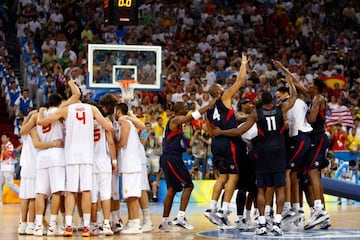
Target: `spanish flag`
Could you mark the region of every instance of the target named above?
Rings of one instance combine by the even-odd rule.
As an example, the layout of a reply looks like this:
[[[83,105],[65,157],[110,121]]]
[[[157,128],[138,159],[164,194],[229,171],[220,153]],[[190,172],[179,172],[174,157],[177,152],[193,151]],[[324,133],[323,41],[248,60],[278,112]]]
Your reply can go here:
[[[322,76],[321,78],[326,84],[329,88],[335,89],[335,84],[339,84],[339,87],[342,88],[345,86],[346,82],[346,78],[342,75],[336,75],[328,77],[326,76]]]

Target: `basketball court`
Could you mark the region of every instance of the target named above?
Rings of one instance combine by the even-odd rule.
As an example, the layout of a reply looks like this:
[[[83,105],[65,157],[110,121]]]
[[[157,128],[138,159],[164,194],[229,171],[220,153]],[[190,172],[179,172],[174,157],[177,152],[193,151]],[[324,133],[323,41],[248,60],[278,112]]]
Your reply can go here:
[[[327,209],[330,215],[332,227],[327,230],[314,229],[307,231],[300,229],[295,229],[288,232],[284,232],[284,235],[280,237],[269,234],[268,236],[257,236],[252,232],[241,232],[235,229],[224,231],[218,230],[216,226],[212,224],[203,216],[203,212],[208,206],[208,204],[190,203],[188,209],[187,217],[189,222],[194,225],[195,229],[190,231],[181,229],[177,232],[171,233],[164,233],[157,230],[158,225],[160,221],[162,210],[162,203],[150,203],[151,216],[154,226],[153,232],[136,235],[128,235],[118,234],[111,237],[99,236],[90,238],[92,239],[123,239],[127,240],[169,239],[189,240],[198,239],[315,239],[360,239],[360,223],[359,219],[360,211],[360,205],[358,201],[353,205],[348,205],[343,201],[343,206],[338,206],[336,201],[327,203]],[[8,240],[17,239],[25,240],[42,239],[69,239],[62,237],[50,237],[18,236],[17,231],[17,227],[19,220],[20,204],[4,204],[0,209],[0,221],[1,235],[0,239]],[[175,217],[179,207],[178,203],[174,203],[170,217]],[[125,203],[121,203],[123,220],[126,221],[126,207]],[[82,238],[80,233],[74,233],[73,238]],[[305,208],[305,216],[308,220],[309,213],[307,208]],[[230,218],[234,220],[236,214],[232,213]],[[231,205],[231,209],[235,211],[235,205]],[[75,222],[79,219],[75,218]]]

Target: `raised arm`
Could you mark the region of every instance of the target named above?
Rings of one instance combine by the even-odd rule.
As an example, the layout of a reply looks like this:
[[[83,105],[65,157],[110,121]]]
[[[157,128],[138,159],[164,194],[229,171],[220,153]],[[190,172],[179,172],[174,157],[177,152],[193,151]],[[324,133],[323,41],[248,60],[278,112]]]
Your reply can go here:
[[[75,80],[69,80],[68,83],[69,86],[72,94],[70,98],[67,100],[61,103],[59,107],[60,108],[66,107],[70,105],[71,104],[78,102],[80,100],[81,94],[79,87],[76,85]]]
[[[287,74],[285,78],[289,85],[289,91],[290,95],[287,101],[280,105],[282,109],[283,115],[286,115],[287,111],[291,109],[295,103],[295,102],[297,98],[297,92],[291,76]]]
[[[285,68],[283,64],[279,61],[273,60],[274,65],[282,71],[283,71],[285,75],[285,79],[289,86],[289,93],[290,97],[286,101],[281,103],[281,108],[284,121],[287,127],[288,127],[288,123],[287,114],[288,110],[290,110],[293,106],[294,105],[297,98],[297,93],[294,81],[295,81],[299,82],[297,80],[289,70]],[[301,85],[300,82],[299,85]],[[300,88],[303,89],[305,88]]]
[[[245,82],[247,65],[248,60],[246,56],[247,55],[242,54],[242,59],[240,68],[237,78],[235,82],[228,90],[224,91],[222,98],[222,100],[227,107],[231,106],[231,99],[236,92],[243,86]]]
[[[320,102],[318,96],[315,96],[312,103],[309,115],[308,114],[308,119],[309,123],[314,123],[316,120],[316,118],[319,112],[320,108]]]
[[[296,89],[305,96],[307,95],[307,91],[306,89],[298,80],[283,64],[279,61],[274,60],[273,62],[275,66],[281,70],[284,74],[290,76],[292,79]]]

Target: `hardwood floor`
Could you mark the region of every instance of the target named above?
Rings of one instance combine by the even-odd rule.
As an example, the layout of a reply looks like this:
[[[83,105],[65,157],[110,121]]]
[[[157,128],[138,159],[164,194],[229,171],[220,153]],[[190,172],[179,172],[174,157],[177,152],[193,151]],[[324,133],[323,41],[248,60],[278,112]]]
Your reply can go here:
[[[216,238],[222,239],[227,238],[234,238],[234,234],[229,234],[221,235],[222,233],[218,233],[216,226],[212,224],[203,216],[203,212],[208,206],[208,204],[189,204],[187,216],[189,222],[195,226],[194,230],[190,231],[182,229],[178,232],[172,233],[162,233],[157,230],[162,210],[162,203],[151,203],[150,209],[155,230],[152,232],[139,235],[132,235],[128,236],[123,234],[110,237],[99,236],[97,237],[91,237],[91,239],[122,239],[127,240],[174,239],[184,240],[203,239],[207,239],[208,237],[199,236],[199,232],[211,231],[215,231],[215,236],[213,233],[211,239]],[[360,238],[360,223],[359,219],[360,213],[360,206],[359,202],[354,205],[346,205],[346,203],[343,199],[343,206],[338,206],[335,202],[327,203],[327,209],[331,217],[332,230],[343,229],[354,229],[359,230],[358,235],[355,235],[358,233],[350,233],[355,237]],[[0,229],[1,227],[0,239],[7,240],[19,239],[23,240],[44,239],[66,239],[62,237],[50,237],[18,236],[17,231],[17,227],[19,220],[19,214],[20,206],[17,204],[5,204],[0,207]],[[172,218],[176,215],[178,208],[178,204],[174,203],[171,216]],[[121,204],[124,219],[126,215],[126,208],[124,204]],[[245,235],[251,237],[245,239],[251,239],[255,236],[252,232]],[[80,233],[74,233],[73,238],[81,238]],[[306,208],[305,210],[306,219],[309,215],[308,210]],[[231,216],[231,220],[234,220],[236,214],[232,213]],[[306,236],[306,232],[302,230],[298,230],[301,232]],[[338,234],[337,236],[341,236],[341,230]],[[230,208],[235,209],[234,204]],[[321,233],[320,230],[313,230]],[[285,232],[283,238],[287,236]]]

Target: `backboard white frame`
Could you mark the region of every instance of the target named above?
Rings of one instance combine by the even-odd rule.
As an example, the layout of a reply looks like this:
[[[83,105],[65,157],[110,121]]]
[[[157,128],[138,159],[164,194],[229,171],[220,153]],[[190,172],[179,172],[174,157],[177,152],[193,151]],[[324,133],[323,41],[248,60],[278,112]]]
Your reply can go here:
[[[156,65],[155,84],[142,84],[138,82],[133,84],[134,89],[149,90],[159,90],[162,88],[161,69],[161,46],[153,46],[131,45],[126,45],[104,44],[88,44],[88,72],[87,87],[91,89],[119,89],[120,87],[119,83],[116,80],[116,73],[114,79],[114,70],[111,75],[112,79],[112,83],[98,83],[94,82],[93,69],[94,55],[94,51],[98,50],[113,51],[118,51],[151,52],[155,54],[156,58],[155,67]],[[117,66],[122,66],[125,68],[133,67],[136,68],[136,74],[138,73],[138,67],[135,65],[114,65],[109,67],[113,70]],[[136,75],[135,79],[138,80]]]

